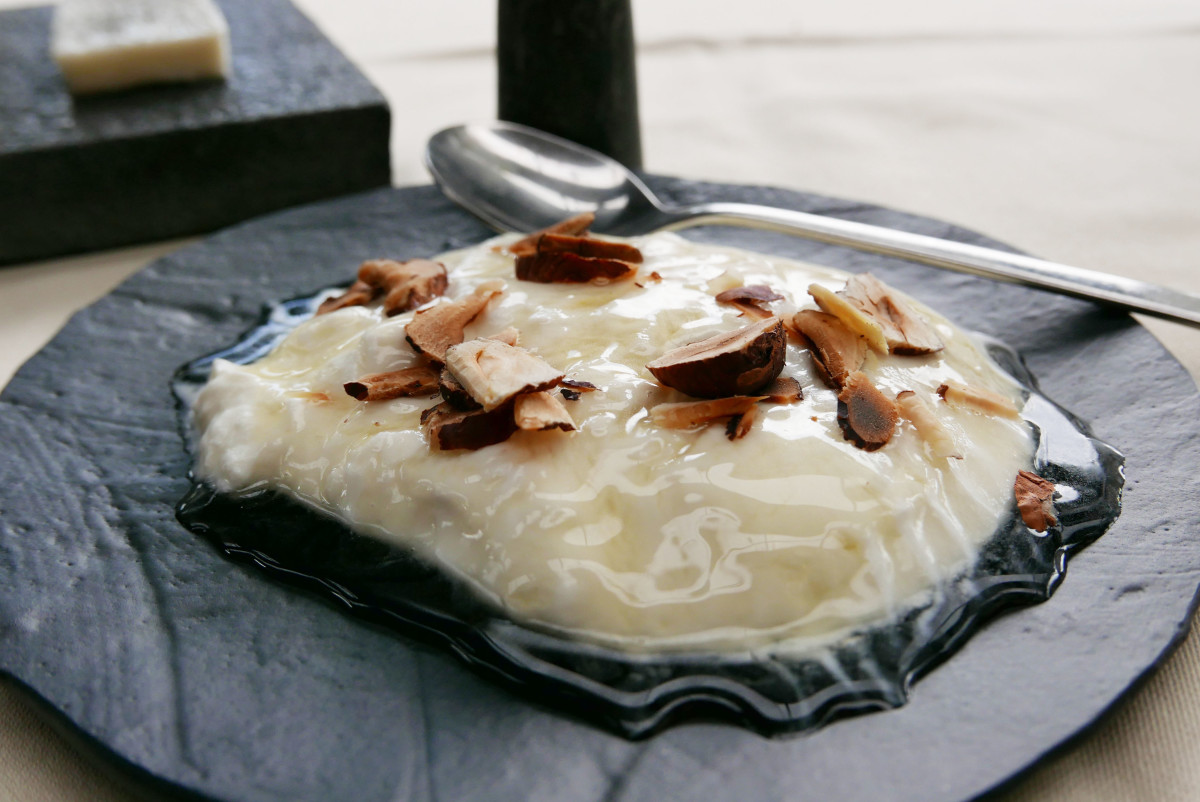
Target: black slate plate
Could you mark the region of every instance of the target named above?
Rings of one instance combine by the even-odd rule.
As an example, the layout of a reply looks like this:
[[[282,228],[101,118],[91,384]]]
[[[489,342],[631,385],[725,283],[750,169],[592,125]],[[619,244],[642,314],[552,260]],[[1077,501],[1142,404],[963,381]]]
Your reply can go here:
[[[1185,630],[1200,574],[1200,543],[1190,537],[1200,516],[1200,406],[1187,373],[1132,318],[1067,299],[756,231],[710,229],[689,235],[857,270],[869,269],[970,326],[1006,340],[1023,352],[1046,394],[1092,423],[1096,434],[1126,452],[1125,511],[1111,531],[1072,561],[1068,578],[1050,602],[997,620],[919,684],[905,708],[843,721],[807,737],[770,739],[727,725],[694,722],[634,744],[516,697],[477,677],[449,656],[362,623],[227,560],[175,523],[171,504],[187,490],[186,465],[167,386],[177,365],[232,341],[256,321],[262,304],[344,279],[360,260],[383,253],[400,259],[476,242],[487,231],[430,188],[381,191],[276,215],[232,229],[156,263],[83,313],[19,372],[0,400],[0,668],[34,690],[110,753],[176,785],[222,799],[778,799],[789,798],[956,800],[976,795],[1020,771],[1091,722],[1153,666]],[[986,239],[930,220],[793,192],[659,180],[652,183],[669,198],[746,200],[833,214],[979,243]]]

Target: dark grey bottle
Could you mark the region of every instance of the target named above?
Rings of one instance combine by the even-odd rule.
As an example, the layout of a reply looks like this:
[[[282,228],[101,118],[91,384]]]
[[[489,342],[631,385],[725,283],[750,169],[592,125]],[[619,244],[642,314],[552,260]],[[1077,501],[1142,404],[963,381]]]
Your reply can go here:
[[[499,0],[498,32],[499,118],[544,130],[606,153],[634,170],[642,167],[631,0]]]

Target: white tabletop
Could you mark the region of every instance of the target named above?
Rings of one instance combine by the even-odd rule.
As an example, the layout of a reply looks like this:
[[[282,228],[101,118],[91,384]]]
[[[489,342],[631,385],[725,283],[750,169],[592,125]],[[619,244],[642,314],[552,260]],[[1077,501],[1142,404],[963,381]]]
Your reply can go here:
[[[775,185],[886,205],[958,223],[1043,257],[1200,291],[1200,5],[1191,0],[1058,0],[1050,10],[1044,0],[926,0],[918,4],[876,0],[634,0],[645,164],[650,172],[747,184]],[[495,117],[494,5],[492,1],[300,0],[300,4],[378,85],[393,107],[392,153],[396,185],[428,183],[420,158],[425,138],[443,126]],[[998,795],[1003,800],[1193,800],[1200,785],[1200,638],[1190,637],[1148,682],[1076,743]],[[156,257],[182,245],[180,240],[0,270],[0,385],[77,310]],[[0,800],[116,800],[131,794],[52,731],[13,689],[0,683]],[[1146,324],[1195,377],[1200,375],[1200,330],[1147,319]],[[0,7],[28,5],[20,0],[0,0]]]

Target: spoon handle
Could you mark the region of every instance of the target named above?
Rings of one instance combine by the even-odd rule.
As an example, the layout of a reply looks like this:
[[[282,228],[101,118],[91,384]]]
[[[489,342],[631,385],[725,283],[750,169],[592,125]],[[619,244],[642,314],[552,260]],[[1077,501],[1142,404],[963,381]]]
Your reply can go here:
[[[746,226],[778,231],[824,242],[912,260],[938,267],[1026,285],[1200,326],[1200,296],[1150,283],[974,245],[819,215],[750,204],[730,203],[709,203],[678,209],[665,209],[672,221],[662,228],[669,230],[710,224]]]

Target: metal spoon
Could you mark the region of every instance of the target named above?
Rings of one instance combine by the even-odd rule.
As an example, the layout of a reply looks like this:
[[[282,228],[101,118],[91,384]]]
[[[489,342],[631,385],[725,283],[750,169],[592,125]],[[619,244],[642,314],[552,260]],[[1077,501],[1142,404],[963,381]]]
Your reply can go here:
[[[963,243],[824,216],[751,204],[714,202],[674,208],[657,198],[636,175],[606,156],[572,142],[525,126],[502,122],[455,126],[436,133],[427,144],[426,164],[440,188],[450,198],[499,230],[525,232],[540,229],[580,212],[595,211],[594,231],[619,235],[632,235],[711,224],[746,226],[784,232],[816,240],[907,259],[939,267],[1022,284],[1200,326],[1200,296],[1141,281]]]

